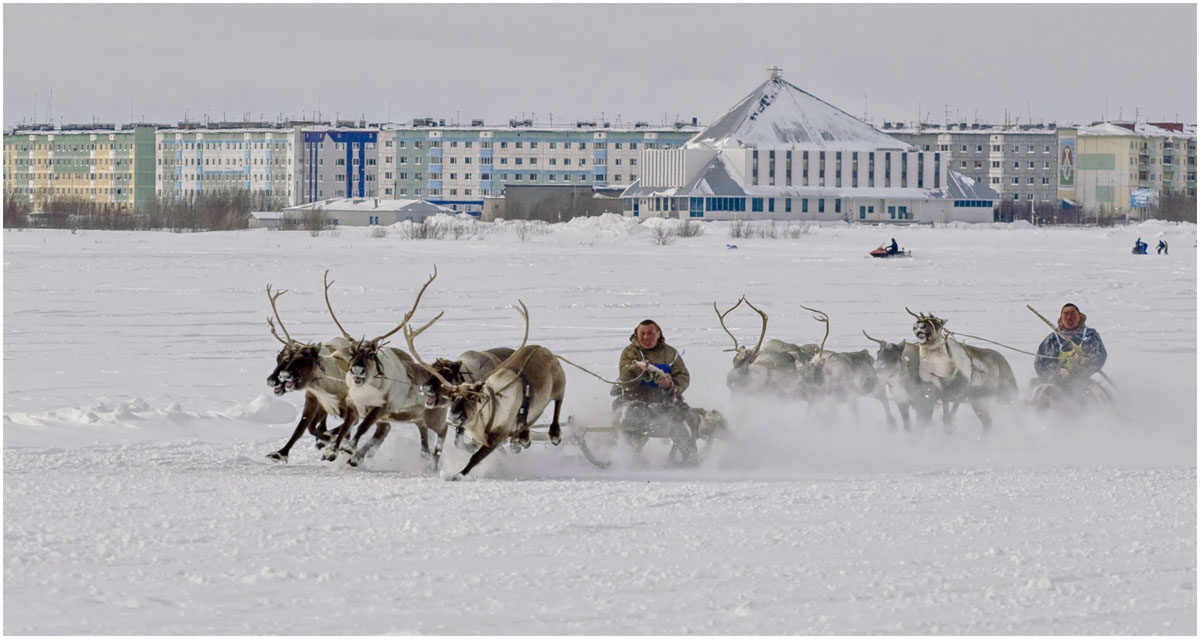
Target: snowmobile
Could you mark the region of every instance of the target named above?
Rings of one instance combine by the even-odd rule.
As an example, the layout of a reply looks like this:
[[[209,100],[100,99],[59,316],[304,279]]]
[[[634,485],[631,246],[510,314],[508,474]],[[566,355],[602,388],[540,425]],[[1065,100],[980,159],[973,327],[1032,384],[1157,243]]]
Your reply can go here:
[[[912,252],[909,250],[904,250],[902,249],[895,253],[888,252],[888,244],[884,244],[869,252],[872,257],[879,258],[908,257],[912,257]]]

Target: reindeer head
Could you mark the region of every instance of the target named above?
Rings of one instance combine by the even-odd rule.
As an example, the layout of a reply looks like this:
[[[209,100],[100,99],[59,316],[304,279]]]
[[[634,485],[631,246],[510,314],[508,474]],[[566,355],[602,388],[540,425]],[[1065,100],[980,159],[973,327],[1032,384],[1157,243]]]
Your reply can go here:
[[[456,429],[455,445],[475,450],[484,443],[472,439],[469,444],[463,441],[464,425],[469,421],[487,404],[495,401],[497,396],[487,385],[487,380],[464,383],[459,362],[450,362],[440,371],[438,364],[447,360],[436,360],[434,367],[427,364],[420,356],[415,346],[414,339],[435,323],[443,315],[440,313],[418,330],[405,325],[404,334],[410,353],[416,362],[430,374],[429,390],[434,393],[433,398],[426,394],[426,407],[435,406],[445,399],[451,403],[447,413],[447,423]],[[525,330],[521,345],[507,358],[498,365],[495,370],[502,370],[520,353],[527,343],[529,330],[528,308],[518,299],[519,306],[514,307],[524,320]],[[484,430],[490,430],[496,409],[494,405]],[[442,370],[453,371],[453,378],[443,375]]]
[[[889,343],[883,340],[870,337],[864,330],[863,333],[868,339],[879,344],[875,358],[875,367],[878,372],[887,372],[893,370],[900,365],[904,350],[906,346],[906,340],[899,343]]]
[[[917,343],[926,346],[936,346],[941,344],[945,340],[944,327],[948,320],[938,318],[932,314],[927,314],[923,313],[919,315],[913,312],[906,307],[906,311],[917,319],[913,326],[913,330]]]
[[[266,382],[271,386],[275,395],[281,395],[287,392],[302,389],[318,375],[317,371],[323,372],[320,361],[321,345],[312,343],[303,343],[291,338],[278,313],[276,300],[288,291],[281,290],[273,294],[268,284],[267,292],[275,317],[286,338],[280,337],[276,329],[274,320],[267,318],[272,333],[283,345],[276,358],[276,365]]]
[[[431,367],[431,373],[425,381],[418,388],[426,400],[425,407],[431,409],[446,403],[449,398],[442,390],[463,383],[465,379],[461,371],[462,361],[437,358]],[[443,384],[444,380],[448,384]]]
[[[383,366],[380,356],[383,344],[378,339],[368,340],[364,339],[360,340],[350,339],[350,346],[346,351],[346,358],[348,362],[348,375],[354,386],[359,387],[370,383],[384,374]]]
[[[333,319],[345,338],[350,344],[345,353],[345,358],[348,362],[348,380],[358,388],[382,376],[384,372],[380,355],[382,347],[387,343],[383,340],[404,328],[413,315],[426,289],[437,276],[437,269],[435,264],[434,272],[420,290],[412,308],[397,326],[390,331],[376,338],[368,340],[364,337],[358,340],[353,339],[337,319],[330,302],[328,292],[332,284],[328,279],[328,271],[325,272],[325,301]]]

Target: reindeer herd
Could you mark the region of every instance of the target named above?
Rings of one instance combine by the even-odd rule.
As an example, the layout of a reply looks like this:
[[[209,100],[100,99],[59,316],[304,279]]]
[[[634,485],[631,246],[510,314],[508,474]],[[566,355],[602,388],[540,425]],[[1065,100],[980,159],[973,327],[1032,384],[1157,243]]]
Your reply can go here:
[[[422,453],[437,469],[448,432],[453,428],[455,446],[472,454],[468,463],[450,478],[459,480],[505,442],[517,453],[531,445],[531,426],[553,402],[547,440],[557,446],[562,440],[560,418],[566,383],[560,357],[545,347],[529,344],[529,311],[522,302],[516,309],[526,324],[520,346],[465,351],[453,360],[437,358],[429,365],[419,355],[414,340],[442,317],[442,312],[418,329],[410,324],[427,288],[437,278],[437,266],[395,328],[377,337],[355,339],[340,322],[329,299],[330,282],[326,271],[324,289],[326,306],[341,335],[323,342],[302,342],[290,337],[276,304],[285,291],[266,290],[275,318],[267,318],[272,335],[283,344],[267,382],[276,395],[297,391],[305,392],[304,408],[294,431],[282,448],[267,455],[269,460],[286,463],[292,446],[307,432],[313,436],[326,462],[345,454],[349,466],[357,466],[384,441],[394,421],[417,425]],[[991,408],[1016,401],[1017,385],[1010,365],[997,351],[962,344],[944,329],[946,321],[929,314],[913,314],[915,342],[890,343],[862,334],[879,345],[874,358],[866,348],[855,352],[828,352],[829,318],[824,312],[806,307],[826,329],[820,343],[798,345],[776,339],[765,340],[768,315],[743,296],[724,313],[713,303],[719,324],[733,341],[733,362],[725,382],[736,395],[764,394],[805,401],[817,418],[828,418],[838,407],[847,406],[857,419],[857,400],[866,396],[882,403],[889,428],[896,428],[890,405],[895,402],[906,430],[913,430],[910,410],[915,412],[917,429],[927,427],[939,402],[947,431],[952,431],[954,413],[960,403],[970,403],[987,433],[992,425]],[[744,303],[761,317],[761,332],[753,349],[741,345],[725,324],[726,317]],[[408,351],[387,346],[386,339],[402,331]],[[374,427],[371,438],[363,444],[362,437]],[[330,416],[342,422],[330,429]]]
[[[857,418],[857,398],[870,397],[882,404],[889,428],[896,428],[888,397],[896,404],[906,431],[913,428],[910,411],[915,412],[917,428],[928,427],[937,404],[942,404],[943,422],[948,432],[954,429],[954,415],[959,403],[970,403],[987,433],[992,427],[991,409],[998,404],[1010,404],[1017,399],[1016,377],[1006,359],[995,350],[966,345],[953,338],[944,328],[947,320],[905,309],[916,321],[912,328],[916,342],[891,343],[862,334],[879,346],[873,359],[868,349],[852,352],[834,352],[824,349],[830,331],[828,314],[801,305],[826,327],[821,343],[799,345],[775,339],[765,341],[768,316],[742,296],[734,306],[722,313],[714,302],[714,308],[721,326],[734,342],[733,367],[727,377],[727,386],[737,394],[758,393],[807,401],[811,410],[826,416],[838,406],[847,406]],[[751,349],[741,346],[726,326],[725,318],[744,302],[760,316],[762,327],[757,344]]]
[[[325,301],[333,321],[343,335],[321,343],[302,343],[290,337],[277,310],[277,299],[287,291],[272,294],[270,286],[266,288],[275,318],[267,318],[273,335],[283,344],[267,382],[276,395],[303,390],[307,396],[300,420],[285,447],[266,456],[273,461],[287,463],[289,451],[306,430],[316,438],[324,460],[333,461],[344,452],[348,464],[355,467],[386,438],[393,421],[412,423],[419,429],[422,453],[438,464],[449,427],[455,427],[455,445],[472,453],[469,463],[453,477],[461,478],[506,441],[517,451],[531,446],[530,426],[553,401],[555,414],[549,429],[549,441],[556,446],[562,440],[559,419],[565,388],[565,375],[557,356],[543,346],[528,345],[529,312],[522,302],[517,310],[525,320],[525,335],[519,347],[465,352],[455,360],[436,359],[433,365],[426,364],[417,353],[413,340],[441,317],[440,313],[418,330],[409,325],[425,291],[437,276],[436,268],[419,292],[413,305],[394,329],[373,339],[354,339],[338,320],[329,299],[328,271],[325,278]],[[386,346],[385,340],[403,329],[409,352]],[[331,414],[343,421],[333,432],[326,423]],[[360,440],[374,426],[370,441],[360,445]],[[286,338],[280,337],[273,322],[277,321]],[[354,424],[358,425],[352,437],[346,437]],[[430,449],[430,433],[437,439]]]

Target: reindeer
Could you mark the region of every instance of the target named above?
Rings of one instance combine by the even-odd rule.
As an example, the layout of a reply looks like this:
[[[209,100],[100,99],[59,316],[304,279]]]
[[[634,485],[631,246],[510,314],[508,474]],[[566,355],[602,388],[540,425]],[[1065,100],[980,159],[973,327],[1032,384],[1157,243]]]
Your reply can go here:
[[[904,341],[897,343],[891,343],[872,337],[863,330],[863,335],[879,345],[875,358],[875,366],[878,373],[886,382],[886,387],[896,405],[906,431],[911,431],[910,409],[914,409],[920,415],[928,403],[930,415],[938,400],[932,388],[928,385],[921,382],[918,371],[919,359],[918,346]],[[955,402],[943,402],[943,423],[950,423],[959,405]]]
[[[561,440],[560,413],[565,391],[565,375],[558,357],[545,347],[527,344],[529,325],[528,311],[522,301],[518,309],[525,322],[525,332],[521,345],[483,380],[453,384],[422,361],[413,340],[440,318],[440,313],[424,326],[415,330],[405,326],[405,337],[413,357],[440,381],[439,394],[450,401],[448,420],[456,429],[455,445],[472,452],[468,464],[451,479],[456,480],[464,477],[496,448],[509,439],[515,452],[531,445],[529,424],[538,419],[550,402],[554,402],[553,417],[548,434],[551,444],[558,445]]]
[[[334,338],[323,343],[302,343],[291,338],[277,310],[276,300],[288,291],[282,289],[273,295],[269,284],[267,292],[275,318],[287,339],[281,338],[276,330],[274,322],[269,316],[268,321],[272,334],[284,345],[277,356],[277,365],[266,380],[277,396],[295,390],[305,390],[305,402],[300,421],[289,440],[281,449],[265,456],[272,461],[287,463],[290,450],[305,430],[318,439],[317,448],[325,448],[331,438],[325,427],[327,415],[337,415],[343,419],[343,428],[356,419],[356,413],[346,401],[347,388],[344,379],[346,366],[344,361],[335,357],[333,352],[347,347],[349,343],[343,338]]]
[[[445,397],[439,394],[441,387],[440,379],[444,379],[455,385],[483,380],[502,362],[513,354],[514,349],[506,347],[499,347],[481,351],[468,350],[459,355],[456,360],[436,359],[431,367],[440,377],[430,376],[429,380],[419,388],[421,393],[426,397],[426,408],[432,408],[438,404],[439,399],[445,403]]]
[[[879,400],[883,406],[889,427],[894,428],[894,419],[891,414],[884,387],[878,384],[878,377],[873,360],[867,349],[848,353],[823,350],[830,331],[828,315],[824,312],[801,305],[806,310],[815,313],[814,319],[825,325],[825,334],[815,354],[808,358],[797,361],[798,382],[802,395],[814,403],[832,400],[847,404],[857,420],[857,397],[867,395]]]
[[[431,376],[423,367],[417,365],[407,353],[399,349],[384,347],[384,340],[404,327],[415,312],[426,289],[438,275],[435,264],[434,272],[420,290],[411,309],[394,329],[374,339],[353,339],[337,319],[329,300],[328,291],[332,284],[328,280],[328,270],[325,275],[325,299],[330,315],[350,345],[338,353],[347,361],[345,376],[348,400],[362,420],[351,444],[355,450],[351,461],[360,461],[366,453],[380,445],[390,430],[390,424],[378,420],[385,419],[414,423],[419,429],[423,454],[429,455],[428,432],[432,430],[438,437],[432,456],[436,467],[441,452],[445,434],[445,409],[441,407],[427,408],[419,389]],[[336,458],[338,448],[349,428],[341,428],[338,432],[333,448],[325,451],[326,459]],[[358,450],[358,441],[372,425],[376,426],[375,434],[364,449]]]
[[[764,341],[768,318],[766,313],[756,307],[742,296],[734,306],[722,314],[714,301],[714,308],[722,328],[734,342],[734,348],[724,352],[734,352],[733,369],[727,374],[727,387],[732,391],[754,392],[759,391],[779,395],[791,394],[795,391],[796,363],[801,360],[810,358],[817,350],[816,345],[797,345],[775,339]],[[742,346],[725,325],[724,318],[744,302],[762,318],[762,326],[758,342],[752,350]]]
[[[917,372],[919,381],[930,388],[936,398],[946,402],[969,402],[982,424],[984,436],[991,431],[992,424],[990,409],[995,399],[1010,405],[1017,398],[1017,387],[1015,377],[1007,360],[998,351],[963,344],[949,336],[944,327],[947,321],[930,314],[916,314],[906,307],[906,311],[916,319],[912,329],[916,338],[918,362]],[[933,403],[915,405],[919,423],[926,424],[930,421]],[[946,422],[945,427],[948,433],[953,430],[953,422]]]

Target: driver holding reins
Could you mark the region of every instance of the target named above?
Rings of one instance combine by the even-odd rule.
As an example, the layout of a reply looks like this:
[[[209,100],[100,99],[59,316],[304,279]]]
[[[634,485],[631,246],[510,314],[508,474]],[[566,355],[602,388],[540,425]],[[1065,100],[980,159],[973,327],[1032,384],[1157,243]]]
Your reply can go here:
[[[696,432],[700,424],[681,396],[690,383],[690,373],[676,349],[666,343],[660,327],[655,321],[648,319],[638,324],[630,338],[630,343],[621,353],[619,363],[619,384],[613,391],[617,396],[613,403],[613,409],[617,424],[628,435],[644,441],[644,436],[650,435],[669,436],[687,464],[696,463]]]

